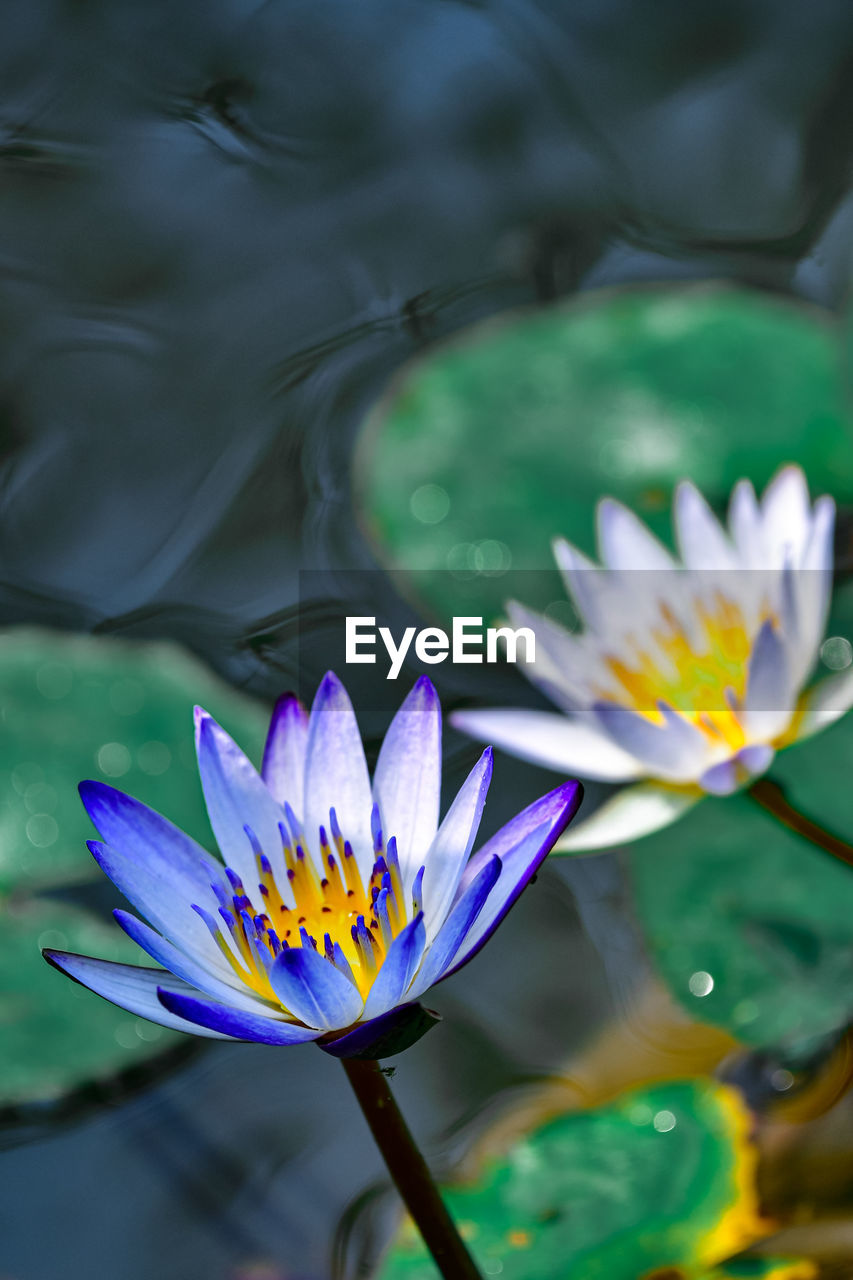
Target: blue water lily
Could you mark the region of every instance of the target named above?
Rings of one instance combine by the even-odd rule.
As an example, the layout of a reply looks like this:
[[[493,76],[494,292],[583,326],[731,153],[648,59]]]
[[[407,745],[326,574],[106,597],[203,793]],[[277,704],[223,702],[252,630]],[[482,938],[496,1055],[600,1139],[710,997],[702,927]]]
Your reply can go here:
[[[196,743],[203,792],[222,862],[155,811],[106,784],[85,781],[79,789],[86,809],[103,839],[88,845],[98,863],[145,920],[121,909],[114,913],[120,925],[163,969],[125,965],[51,949],[45,958],[78,982],[138,1016],[197,1035],[280,1044],[314,1041],[333,1055],[376,1057],[399,1050],[419,1037],[435,1020],[418,1004],[425,991],[469,961],[490,937],[579,807],[583,789],[569,781],[531,805],[471,856],[492,772],[491,748],[482,754],[439,825],[441,714],[436,692],[427,677],[418,681],[389,726],[371,783],[352,703],[338,679],[330,672],[320,685],[310,714],[289,694],[275,707],[260,773],[219,725],[201,709],[196,710]]]

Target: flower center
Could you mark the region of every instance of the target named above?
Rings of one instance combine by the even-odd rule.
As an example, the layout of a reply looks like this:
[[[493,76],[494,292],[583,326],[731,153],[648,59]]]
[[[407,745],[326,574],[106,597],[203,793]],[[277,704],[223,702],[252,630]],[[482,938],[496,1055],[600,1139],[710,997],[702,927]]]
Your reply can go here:
[[[269,979],[269,969],[279,952],[290,946],[314,947],[354,981],[363,997],[367,994],[393,940],[420,908],[421,869],[412,888],[412,916],[407,914],[394,836],[385,845],[377,806],[372,813],[374,861],[369,880],[362,879],[351,844],[342,834],[334,809],[330,811],[329,831],[319,827],[319,859],[314,858],[291,807],[285,805],[287,824],[279,823],[288,890],[278,883],[271,863],[249,826],[244,829],[253,849],[258,873],[257,896],[250,895],[239,875],[226,866],[227,885],[211,885],[218,902],[219,921],[203,913],[217,943],[236,976],[256,993],[281,1006]]]
[[[631,653],[627,656],[605,655],[605,665],[619,687],[601,690],[601,697],[627,706],[657,723],[664,722],[657,705],[662,699],[714,740],[724,740],[735,752],[747,743],[740,717],[753,641],[739,605],[717,591],[711,608],[703,601],[695,601],[696,623],[693,642],[667,602],[659,603],[661,623],[651,631],[652,643],[644,647],[633,634],[627,638]],[[765,606],[758,625],[773,615]]]

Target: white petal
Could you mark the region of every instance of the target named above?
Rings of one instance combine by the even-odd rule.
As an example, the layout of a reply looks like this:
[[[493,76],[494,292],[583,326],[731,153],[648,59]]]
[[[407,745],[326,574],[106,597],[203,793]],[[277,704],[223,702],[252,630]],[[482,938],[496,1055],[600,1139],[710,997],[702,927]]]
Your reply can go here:
[[[741,566],[738,557],[728,537],[703,496],[691,482],[686,481],[677,486],[674,503],[674,518],[677,540],[681,557],[687,568],[700,571],[713,570],[736,570]]]
[[[597,508],[598,542],[602,562],[609,568],[616,570],[648,570],[665,571],[675,568],[675,562],[663,545],[631,510],[611,498],[603,498]]]
[[[497,708],[455,712],[450,717],[453,726],[481,741],[500,747],[515,755],[559,772],[606,781],[625,781],[642,776],[645,770],[638,760],[611,740],[606,734],[583,722],[548,712]]]
[[[597,631],[601,620],[601,596],[606,587],[606,573],[564,539],[558,537],[552,544],[553,554],[563,578],[566,589],[586,626]]]
[[[760,512],[754,489],[750,481],[745,479],[738,482],[734,488],[730,502],[728,517],[729,528],[740,559],[745,568],[754,568],[767,567],[763,562]]]
[[[762,533],[767,567],[780,566],[788,557],[797,563],[808,538],[811,526],[811,515],[808,490],[804,474],[798,466],[790,465],[781,469],[768,485],[761,500],[761,515]]]
[[[799,708],[793,720],[791,741],[800,741],[828,727],[853,707],[853,666],[820,680],[802,695]]]
[[[556,843],[553,854],[571,854],[618,846],[645,836],[668,826],[702,798],[700,790],[691,788],[674,789],[648,781],[625,788],[609,799],[586,820],[572,824]]]

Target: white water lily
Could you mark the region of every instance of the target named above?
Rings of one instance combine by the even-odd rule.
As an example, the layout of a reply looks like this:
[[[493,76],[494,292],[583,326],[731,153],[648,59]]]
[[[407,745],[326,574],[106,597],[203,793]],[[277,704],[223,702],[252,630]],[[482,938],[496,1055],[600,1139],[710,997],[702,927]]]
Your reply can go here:
[[[554,852],[576,852],[616,845],[667,826],[706,794],[725,795],[744,787],[768,769],[776,751],[829,725],[853,705],[853,668],[830,675],[805,688],[822,643],[831,593],[834,502],[825,496],[810,504],[805,476],[797,466],[784,467],[758,500],[751,482],[742,479],[733,490],[725,528],[692,483],[683,481],[675,493],[673,523],[680,559],[673,556],[628,508],[606,497],[597,510],[599,566],[564,540],[555,541],[554,553],[584,629],[578,635],[513,601],[507,607],[514,626],[530,626],[536,634],[536,660],[523,670],[560,709],[560,714],[522,709],[476,709],[457,712],[451,720],[461,730],[546,767],[592,779],[631,783],[561,838]]]

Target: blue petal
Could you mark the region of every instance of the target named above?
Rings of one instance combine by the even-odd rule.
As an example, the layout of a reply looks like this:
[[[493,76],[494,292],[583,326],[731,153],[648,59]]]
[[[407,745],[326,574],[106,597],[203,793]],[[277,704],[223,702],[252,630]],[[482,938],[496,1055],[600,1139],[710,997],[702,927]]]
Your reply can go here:
[[[212,893],[209,882],[194,887],[179,878],[176,886],[164,857],[142,856],[96,841],[88,841],[88,847],[99,865],[133,906],[137,908],[156,929],[214,973],[227,974],[225,962],[209,931],[192,906],[194,899],[209,900]],[[215,876],[221,875],[221,868],[213,863]]]
[[[135,861],[146,864],[153,875],[162,878],[176,896],[189,901],[208,893],[211,880],[221,875],[222,865],[184,832],[152,809],[108,785],[93,781],[85,781],[79,785],[80,796],[90,818],[105,842]]]
[[[262,777],[273,796],[282,806],[286,801],[300,816],[304,814],[304,783],[308,728],[308,714],[295,695],[288,693],[279,698],[274,709],[265,746],[262,768]]]
[[[280,953],[269,970],[269,979],[276,994],[288,1011],[306,1025],[325,1031],[342,1029],[354,1022],[363,1011],[363,1000],[353,983],[331,962],[309,947],[289,947]]]
[[[416,683],[392,721],[380,749],[373,782],[373,795],[380,808],[386,840],[392,836],[396,837],[398,854],[402,867],[421,866],[438,827],[441,768],[441,714],[439,700],[430,680],[424,675]]]
[[[305,828],[310,843],[316,840],[319,826],[328,826],[330,810],[334,808],[344,837],[350,841],[362,876],[367,880],[372,869],[374,857],[370,823],[372,800],[366,760],[352,704],[340,681],[329,671],[320,684],[310,715],[305,776]]]
[[[479,873],[483,865],[495,855],[502,861],[501,873],[484,906],[444,976],[448,976],[470,960],[494,932],[579,808],[583,795],[581,783],[570,781],[544,796],[503,827],[468,863],[460,883],[457,901]]]
[[[213,1038],[230,1038],[222,1029],[202,1029],[172,1012],[167,1012],[158,999],[158,988],[165,988],[174,993],[183,995],[192,993],[192,988],[161,970],[142,968],[59,951],[45,950],[42,954],[52,965],[85,987],[129,1012],[169,1028]]]
[[[328,1054],[339,1059],[352,1058],[380,1059],[400,1053],[411,1046],[440,1021],[439,1015],[425,1009],[418,1003],[407,1003],[368,1021],[361,1023],[351,1031],[335,1039],[318,1041],[318,1046]]]
[[[206,713],[196,707],[196,733],[199,769],[207,808],[212,828],[225,862],[238,873],[250,895],[260,879],[256,858],[245,828],[250,827],[271,864],[278,883],[283,887],[287,885],[279,825],[284,819],[284,813],[249,760],[223,729]]]
[[[399,1003],[405,994],[424,952],[426,941],[423,913],[419,913],[395,938],[371,988],[364,1006],[363,1017],[367,1020],[381,1015]]]
[[[172,1013],[192,1024],[192,1030],[197,1031],[199,1027],[237,1039],[276,1045],[289,1045],[307,1042],[316,1039],[320,1033],[315,1030],[269,1017],[240,1010],[206,999],[168,989],[161,984],[157,992],[161,1004]]]
[[[190,985],[203,991],[217,999],[251,1010],[262,1011],[264,1003],[259,997],[253,996],[247,988],[233,985],[214,975],[209,969],[195,961],[128,912],[118,909],[112,912],[116,920],[125,932],[153,959]]]
[[[410,990],[410,995],[414,998],[419,997],[441,978],[465,940],[501,874],[502,864],[499,857],[493,856],[486,861],[456,902],[430,948]]]

